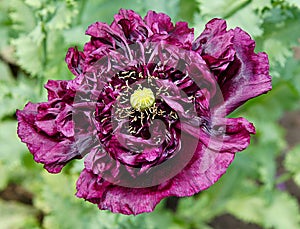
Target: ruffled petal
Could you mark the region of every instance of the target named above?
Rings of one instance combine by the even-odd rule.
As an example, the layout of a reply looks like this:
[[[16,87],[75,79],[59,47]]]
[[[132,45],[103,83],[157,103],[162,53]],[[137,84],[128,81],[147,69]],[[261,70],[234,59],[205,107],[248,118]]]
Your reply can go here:
[[[236,58],[220,76],[223,82],[221,89],[223,93],[225,103],[224,106],[227,112],[227,114],[231,112],[248,100],[255,97],[267,92],[272,89],[271,78],[269,74],[269,62],[267,54],[263,53],[254,54],[255,43],[248,34],[239,28],[234,29],[234,47],[236,51]]]
[[[163,13],[157,13],[154,11],[148,11],[148,12],[144,19],[145,23],[147,24],[154,34],[165,34],[165,35],[171,32],[174,28],[174,26],[172,22],[171,23],[171,18],[167,15]]]
[[[34,155],[34,160],[38,162],[43,164],[48,171],[52,173],[59,173],[66,163],[75,158],[81,157],[72,141],[68,139],[63,139],[51,137],[46,133],[54,134],[50,131],[53,131],[54,127],[50,127],[44,133],[40,131],[46,129],[46,127],[40,125],[36,125],[36,118],[38,111],[37,111],[39,104],[28,103],[22,111],[20,110],[17,111],[18,125],[18,134],[22,141],[22,142],[26,143],[30,151]],[[40,126],[44,129],[39,129]]]
[[[233,160],[235,155],[231,153],[218,153],[207,148],[206,148],[200,143],[191,161],[177,176],[173,178],[171,182],[171,186],[169,190],[170,194],[180,197],[193,195],[208,188],[218,180],[226,171],[229,166]]]
[[[191,29],[189,28],[187,23],[185,22],[177,22],[174,29],[173,30],[169,35],[168,41],[172,44],[176,44],[180,46],[182,45],[183,48],[189,49],[193,46],[192,45],[194,38],[194,29]]]
[[[217,121],[211,129],[206,133],[202,132],[200,138],[201,142],[211,149],[218,152],[223,153],[225,152],[234,153],[244,150],[250,144],[250,140],[251,134],[255,134],[255,129],[252,123],[248,122],[245,118],[228,118],[226,119],[222,119]]]
[[[112,184],[106,181],[100,176],[86,170],[83,171],[77,183],[77,196],[85,199],[98,205],[99,208],[103,210],[109,210],[115,213],[120,213],[129,215],[132,214],[136,215],[141,213],[153,211],[156,205],[164,198],[168,196],[176,196],[180,197],[185,196],[190,196],[209,187],[219,179],[223,175],[234,158],[234,154],[226,153],[217,153],[206,148],[200,143],[190,163],[177,175],[171,179],[161,184],[147,188],[128,188]]]
[[[82,72],[83,70],[83,65],[85,57],[84,53],[77,50],[77,47],[73,48],[69,48],[65,58],[65,62],[66,62],[69,69],[75,76],[79,76]]]
[[[100,22],[97,22],[91,25],[90,25],[86,31],[86,35],[88,35],[92,37],[91,42],[89,42],[85,45],[84,52],[87,52],[94,51],[97,49],[102,47],[113,48],[115,49],[122,46],[122,43],[126,43],[125,39],[120,32],[111,28],[108,24]]]
[[[114,20],[111,25],[110,27],[115,30],[120,32],[118,33],[122,34],[123,33],[126,38],[130,41],[134,42],[139,41],[143,41],[152,33],[148,26],[147,26],[143,20],[140,15],[139,15],[135,12],[131,10],[129,10],[121,9],[118,14],[114,15]]]
[[[186,121],[180,124],[180,129],[185,132],[195,137],[199,137],[199,139],[203,145],[216,152],[223,153],[234,153],[239,152],[247,148],[250,143],[251,134],[255,134],[255,129],[252,123],[243,118],[235,118],[229,119],[220,119],[216,122],[212,124],[208,125],[205,123],[201,122],[201,119],[195,119],[194,122],[190,122]],[[201,126],[201,129],[198,127]]]
[[[97,176],[85,169],[81,172],[81,173],[76,185],[77,189],[76,197],[83,198],[93,203],[98,203],[99,201],[103,196],[106,191],[106,187],[110,185],[110,184],[101,178],[102,177]]]
[[[98,204],[98,207],[103,210],[109,210],[115,213],[120,213],[128,215],[133,214],[135,215],[140,213],[147,212],[151,212],[162,198],[166,196],[166,194],[160,192],[159,187],[147,188],[138,188],[138,189],[122,187],[110,184],[111,183],[107,182],[100,177],[86,170],[83,170],[77,182],[77,194],[76,192],[77,197],[83,198],[93,203]]]
[[[144,20],[149,27],[153,33],[153,35],[148,37],[150,37],[150,41],[154,42],[163,40],[170,44],[179,46],[183,48],[190,49],[192,45],[192,43],[194,39],[194,30],[189,28],[188,29],[188,24],[185,22],[177,22],[174,27],[170,17],[168,15],[161,13],[157,13],[153,11],[149,11],[145,17]]]
[[[48,93],[48,100],[53,100],[58,98],[62,98],[65,94],[67,89],[67,81],[57,80],[48,80],[44,87],[47,89]]]
[[[201,54],[202,58],[206,61],[211,70],[215,75],[223,95],[225,102],[221,109],[226,109],[226,114],[228,114],[248,100],[272,89],[271,78],[269,75],[269,64],[267,55],[264,53],[254,53],[255,43],[248,34],[239,28],[232,30],[226,31],[226,21],[219,19],[212,19],[206,26],[205,30],[196,40],[193,45],[193,50]]]
[[[201,54],[202,58],[205,60],[212,70],[217,71],[221,71],[225,69],[234,58],[235,52],[233,45],[233,38],[234,36],[233,31],[226,31],[226,21],[219,19],[213,19],[205,25],[205,30],[201,34],[195,41],[193,44],[193,50]]]

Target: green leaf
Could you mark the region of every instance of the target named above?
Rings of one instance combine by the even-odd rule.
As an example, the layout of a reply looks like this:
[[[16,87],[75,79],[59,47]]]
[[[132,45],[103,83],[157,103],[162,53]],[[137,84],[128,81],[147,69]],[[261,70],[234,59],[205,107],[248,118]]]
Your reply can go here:
[[[116,228],[137,229],[141,228],[145,225],[144,218],[140,217],[137,219],[132,216],[128,216],[115,214],[105,211],[100,211],[97,206],[74,196],[75,191],[75,181],[78,177],[77,173],[75,176],[62,174],[53,175],[44,171],[40,175],[40,179],[33,181],[28,181],[28,186],[31,187],[31,191],[37,195],[34,201],[34,205],[45,213],[43,228],[47,229],[58,228],[64,229],[75,228],[105,229]]]
[[[22,165],[22,160],[21,162],[22,157],[27,150],[25,144],[21,143],[17,136],[17,123],[14,121],[6,121],[4,122],[0,122],[0,179],[0,190],[5,187],[10,179],[19,175],[15,172],[17,171],[20,172],[20,168]]]
[[[93,0],[85,3],[84,6],[83,12],[80,13],[82,20],[81,24],[85,28],[96,21],[100,21],[108,23],[111,23],[113,19],[113,15],[117,13],[121,8],[126,9],[130,9],[134,10],[142,16],[144,16],[148,10],[153,10],[158,12],[162,12],[168,14],[174,21],[179,12],[178,5],[179,7],[179,0],[167,1],[169,0],[156,0],[152,1],[134,0],[130,1],[114,0],[103,0],[99,1]],[[98,13],[101,8],[101,14]]]
[[[7,64],[3,63],[5,62],[0,61],[0,69],[1,75],[0,84],[1,86],[1,83],[6,82],[8,84],[12,83],[13,81],[10,70]],[[0,91],[0,99],[2,93]]]
[[[10,24],[9,17],[7,12],[9,8],[9,3],[2,1],[0,1],[0,9],[1,13],[0,18],[0,27],[1,25],[0,35],[1,39],[0,40],[0,55],[3,56],[5,55],[4,50],[5,49],[7,49],[9,37],[10,28]]]
[[[219,0],[213,1],[197,0],[200,6],[200,11],[202,15],[206,18],[211,17],[223,17],[223,18],[227,15],[231,14],[231,12],[247,3],[247,0],[238,1],[230,0],[224,0],[226,1]]]
[[[65,62],[65,57],[67,52],[67,48],[62,34],[58,32],[54,32],[47,35],[47,63],[43,73],[45,79],[64,80],[68,80],[73,78],[74,77],[69,70],[66,63]]]
[[[292,51],[290,47],[286,46],[281,40],[277,39],[269,38],[270,39],[265,39],[263,47],[264,51],[268,53],[270,60],[271,63],[279,63],[282,68],[285,65],[287,57],[291,56],[292,55]]]
[[[300,95],[300,60],[297,60],[293,57],[291,57],[286,60],[286,64],[280,68],[276,68],[277,72],[281,79],[283,82],[283,80],[288,83],[290,87],[296,91],[297,91],[298,95]]]
[[[227,19],[227,23],[229,28],[232,28],[239,27],[246,31],[248,33],[253,37],[259,36],[262,35],[263,31],[261,27],[262,21],[262,20],[255,10],[255,9],[250,6],[243,8],[239,10]]]
[[[19,141],[17,134],[17,122],[13,121],[6,121],[0,123],[1,130],[6,130],[0,132],[0,141],[1,147],[0,152],[1,152],[0,156],[0,160],[4,162],[5,163],[12,165],[16,163],[19,164],[20,162],[20,156],[25,150],[26,152],[26,148],[24,144]]]
[[[63,36],[66,44],[71,47],[72,46],[77,46],[78,48],[78,49],[82,50],[85,43],[88,42],[89,38],[89,37],[85,35],[85,30],[88,28],[84,28],[81,24],[80,26],[76,26],[69,28],[71,29],[65,30],[63,32]]]
[[[35,80],[26,79],[20,75],[19,74],[19,79],[20,80],[16,81],[10,77],[6,78],[0,80],[0,120],[5,117],[8,116],[12,116],[16,111],[16,109],[22,109],[26,103],[30,100],[34,102],[38,100],[37,93],[37,86]]]
[[[259,124],[257,131],[259,132],[261,127],[262,129],[265,122],[271,122],[278,121],[282,116],[285,111],[291,110],[296,108],[298,103],[297,102],[299,98],[297,94],[292,90],[289,85],[280,79],[273,79],[273,89],[265,95],[262,95],[249,101],[229,116],[232,117],[236,117],[241,116],[246,118],[250,121]]]
[[[30,7],[38,9],[42,7],[42,3],[44,3],[40,0],[25,0],[26,5],[30,6]]]
[[[284,162],[284,164],[287,170],[293,174],[293,178],[296,183],[296,184],[300,186],[300,149],[300,144],[296,146],[293,149],[288,152]]]
[[[164,208],[165,204],[165,203],[164,199],[155,209],[152,213],[142,214],[135,217],[128,217],[133,221],[139,224],[136,225],[140,225],[141,228],[154,229],[167,228],[174,229],[178,229],[182,228],[179,223],[174,221],[174,215],[168,210]]]
[[[281,192],[273,192],[273,200],[271,204],[267,206],[267,207],[262,216],[264,216],[264,222],[263,224],[267,227],[272,227],[276,229],[288,228],[291,229],[296,229],[300,228],[300,214],[299,209],[297,204],[297,200],[296,200],[289,195],[289,194]]]
[[[195,228],[204,228],[202,227],[213,218],[218,213],[217,209],[212,210],[212,206],[214,202],[213,196],[209,195],[213,193],[209,192],[204,191],[206,192],[203,193],[199,196],[182,198],[179,200],[179,204],[177,208],[176,215],[176,219],[184,225],[194,225]],[[215,206],[218,208],[219,210],[219,206]],[[197,215],[197,217],[194,216]]]
[[[72,0],[68,0],[68,1],[59,2],[55,4],[56,7],[55,12],[51,19],[50,20],[47,24],[50,30],[61,30],[69,28],[70,24],[71,25],[73,18],[75,18],[78,14],[78,6],[77,2]]]
[[[248,195],[243,196],[236,196],[228,201],[227,206],[226,206],[228,211],[235,216],[244,221],[248,222],[261,223],[262,219],[262,214],[263,214],[265,210],[264,206],[265,202],[262,198],[256,195]]]
[[[292,55],[292,47],[297,44],[300,36],[299,24],[300,22],[300,10],[296,8],[291,8],[284,6],[276,6],[271,9],[266,11],[263,16],[264,23],[263,21],[262,27],[265,33],[257,40],[258,47],[256,48],[261,51],[265,51],[269,54],[271,69],[273,69],[273,73],[276,69],[278,64],[282,67],[286,63],[286,59]]]
[[[27,72],[32,76],[40,76],[42,79],[47,73],[54,76],[63,75],[60,77],[65,77],[66,71],[66,66],[63,67],[64,59],[67,49],[66,45],[63,41],[63,36],[61,31],[69,28],[78,13],[78,4],[74,1],[70,0],[66,1],[48,2],[43,1],[39,3],[32,0],[25,3],[18,3],[24,7],[30,9],[36,22],[34,26],[23,26],[24,28],[19,33],[17,38],[12,40],[12,44],[15,48],[15,54],[17,59],[17,63]],[[17,24],[16,18],[12,14],[11,16],[13,21]],[[17,10],[16,15],[21,14]],[[24,25],[27,25],[27,21],[24,21]],[[63,58],[57,58],[58,55]]]
[[[266,0],[263,2],[260,1],[260,6],[255,0],[254,2],[247,0],[239,1],[229,0],[223,1],[219,0],[215,1],[210,1],[198,0],[199,5],[202,19],[202,24],[215,17],[220,18],[225,18],[227,22],[229,28],[241,27],[244,30],[253,36],[260,36],[263,32],[262,27],[261,29],[262,20],[257,10],[267,6],[269,4],[270,4],[268,0]]]
[[[0,190],[2,190],[7,186],[9,179],[9,175],[7,171],[5,170],[7,170],[6,167],[0,159]]]
[[[24,1],[18,0],[13,0],[11,1],[10,2],[10,14],[9,12],[10,17],[13,22],[13,29],[19,32],[24,33],[31,31],[35,28],[36,24],[36,20],[35,15],[33,11]]]
[[[300,225],[299,222],[300,216],[299,211],[296,200],[286,193],[281,192],[277,191],[272,191],[274,192],[268,194],[270,198],[266,198],[265,194],[261,192],[259,193],[248,195],[240,195],[233,198],[228,202],[227,207],[228,211],[240,219],[245,221],[259,224],[264,226],[267,228],[271,228],[280,229],[285,228],[294,229],[298,229]]]
[[[272,4],[271,1],[273,0],[252,0],[250,6],[251,4],[252,9],[260,11],[258,12],[261,13],[261,11],[272,8]]]
[[[30,73],[31,75],[36,76],[40,74],[42,74],[43,66],[44,55],[43,50],[42,43],[45,38],[45,36],[42,31],[41,28],[41,24],[35,28],[32,32],[27,35],[22,35],[16,39],[12,40],[12,45],[15,47],[16,51],[16,55],[18,64],[26,71]]]

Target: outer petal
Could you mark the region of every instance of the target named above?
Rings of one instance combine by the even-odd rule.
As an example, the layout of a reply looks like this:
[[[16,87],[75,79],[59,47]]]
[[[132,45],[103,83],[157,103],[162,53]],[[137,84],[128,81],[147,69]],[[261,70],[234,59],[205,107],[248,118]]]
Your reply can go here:
[[[203,148],[203,144],[200,143],[196,152],[190,163],[177,175],[168,181],[156,186],[147,188],[131,188],[123,187],[107,183],[100,177],[86,170],[83,171],[77,183],[77,196],[97,204],[100,209],[105,210],[109,210],[116,213],[128,214],[134,214],[134,215],[146,212],[151,212],[162,199],[169,196],[190,196],[209,187],[214,183],[225,173],[227,168],[233,159],[235,154],[225,153],[222,154],[211,151],[207,148]]]
[[[70,139],[64,138],[63,139],[55,137],[47,136],[47,134],[40,131],[38,126],[35,124],[37,113],[37,108],[39,104],[28,103],[23,111],[17,110],[18,126],[18,134],[22,141],[26,143],[31,153],[33,154],[35,161],[39,162],[44,164],[47,170],[52,173],[56,173],[60,172],[64,165],[69,161],[75,158],[81,157],[76,148],[74,144]]]
[[[89,170],[84,169],[81,173],[79,178],[77,182],[77,190],[76,196],[88,200],[93,203],[95,203],[99,202],[99,197],[100,199],[103,195],[105,191],[107,186],[110,185],[109,183],[104,181],[101,177],[96,176],[91,172],[87,171]]]
[[[199,144],[198,149],[193,158],[189,164],[182,172],[172,179],[172,185],[170,191],[173,195],[182,197],[183,196],[190,196],[208,188],[218,180],[226,171],[228,167],[234,159],[234,154],[230,153],[218,153],[206,148],[201,144]]]
[[[226,113],[228,114],[248,100],[261,94],[265,93],[271,89],[271,78],[269,75],[269,67],[268,58],[265,53],[254,54],[255,43],[248,34],[239,28],[232,30],[226,31],[226,21],[218,19],[214,19],[208,23],[205,30],[193,44],[193,50],[199,52],[210,68],[215,74],[224,97]]]
[[[255,43],[248,34],[239,28],[234,29],[234,47],[236,51],[236,58],[233,63],[229,65],[227,69],[220,76],[220,77],[224,83],[222,84],[221,89],[223,93],[225,104],[224,106],[228,114],[234,110],[248,100],[255,97],[267,92],[272,89],[271,81],[271,77],[269,74],[269,63],[267,54],[263,53],[254,54]],[[238,64],[240,67],[238,68]]]
[[[83,170],[77,182],[77,197],[83,198],[93,203],[98,204],[99,208],[105,210],[111,210],[112,212],[126,214],[128,215],[133,214],[137,214],[145,212],[151,212],[162,198],[168,196],[165,194],[160,192],[159,187],[147,188],[140,188],[136,189],[116,186],[104,181],[102,178],[86,170]]]
[[[153,11],[149,11],[145,17],[144,20],[148,26],[149,26],[153,33],[152,37],[149,38],[152,42],[164,40],[171,44],[179,46],[190,49],[191,48],[194,37],[194,30],[189,28],[188,27],[187,23],[183,22],[177,22],[175,27],[171,21],[171,19],[168,15],[161,13],[157,13]]]
[[[209,134],[202,132],[200,139],[207,147],[215,151],[222,153],[227,152],[231,153],[235,153],[246,149],[250,142],[250,134],[255,134],[255,129],[252,123],[249,123],[246,119],[242,118],[229,118],[227,119],[220,120],[219,119],[220,123],[215,123],[215,127],[209,130]],[[219,127],[219,130],[215,129]],[[225,128],[225,130],[221,129]]]
[[[118,14],[117,14],[113,17],[116,19],[112,22],[111,27],[112,29],[117,30],[121,34],[123,33],[126,38],[131,41],[144,41],[148,36],[152,34],[151,30],[149,28],[145,23],[141,17],[141,16],[134,12],[135,11],[129,10],[121,9]]]
[[[218,19],[214,19],[207,23],[205,29],[199,37],[195,41],[193,44],[193,50],[199,52],[204,60],[207,62],[211,69],[216,70],[224,70],[229,64],[234,59],[235,51],[233,47],[233,31],[226,32],[226,21]]]
[[[86,31],[86,35],[88,35],[92,37],[91,42],[87,43],[85,46],[84,51],[87,52],[95,51],[97,49],[103,46],[107,47],[108,48],[113,48],[115,49],[122,46],[122,43],[127,43],[125,39],[120,32],[116,30],[111,28],[108,24],[100,22],[97,22],[91,25],[90,25]]]
[[[155,34],[167,34],[171,32],[174,28],[174,26],[172,22],[171,23],[171,19],[168,15],[161,13],[157,13],[153,11],[148,11],[148,12],[144,19],[145,22]]]
[[[169,39],[168,39],[171,44],[173,43],[176,44],[177,42],[181,44],[183,44],[183,48],[185,48],[189,49],[192,47],[192,43],[194,39],[194,29],[192,28],[193,29],[188,28],[188,24],[185,22],[177,22],[174,29],[169,35]]]
[[[70,71],[76,76],[80,75],[82,72],[83,68],[83,64],[85,57],[84,53],[83,52],[79,52],[77,49],[72,47],[73,48],[69,48],[67,53],[66,56],[65,60],[67,64]]]

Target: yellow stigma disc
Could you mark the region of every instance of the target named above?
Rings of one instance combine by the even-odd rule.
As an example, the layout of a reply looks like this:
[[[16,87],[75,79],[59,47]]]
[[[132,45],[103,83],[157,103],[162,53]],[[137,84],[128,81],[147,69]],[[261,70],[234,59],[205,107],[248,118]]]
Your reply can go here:
[[[138,89],[134,91],[130,98],[130,103],[133,108],[137,110],[143,110],[150,107],[154,104],[155,100],[155,97],[151,89],[147,88],[142,88],[144,89]]]

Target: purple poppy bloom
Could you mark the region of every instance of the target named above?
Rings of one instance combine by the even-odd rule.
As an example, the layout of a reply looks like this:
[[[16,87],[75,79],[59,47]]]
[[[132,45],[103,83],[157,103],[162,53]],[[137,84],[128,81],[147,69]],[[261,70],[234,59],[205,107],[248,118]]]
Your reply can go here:
[[[142,19],[135,11],[122,9],[115,17],[111,25],[100,22],[93,23],[86,32],[91,38],[82,51],[70,47],[66,56],[67,65],[76,78],[69,81],[49,81],[45,86],[48,91],[48,102],[36,104],[28,103],[23,110],[17,111],[18,123],[18,134],[22,141],[26,143],[35,160],[44,164],[45,169],[52,173],[58,173],[69,161],[85,157],[84,168],[77,182],[77,196],[98,205],[99,209],[107,209],[113,212],[127,214],[136,214],[152,211],[163,198],[171,196],[191,196],[211,186],[224,174],[234,158],[236,152],[242,151],[249,145],[250,135],[255,133],[255,127],[244,118],[227,118],[225,117],[248,100],[271,90],[268,58],[265,53],[254,53],[255,43],[248,34],[239,28],[227,30],[225,20],[214,19],[207,23],[204,31],[196,40],[192,31],[185,22],[178,22],[174,25],[166,14],[151,11]]]

